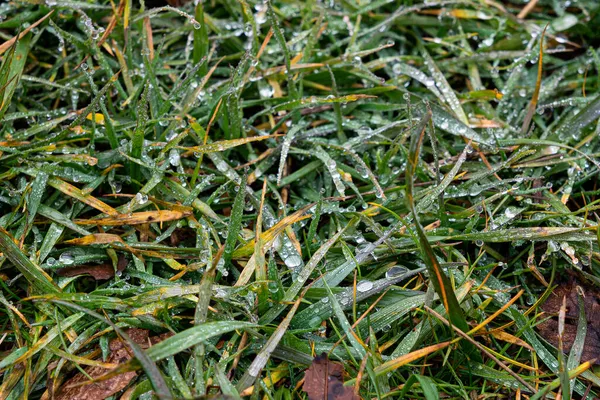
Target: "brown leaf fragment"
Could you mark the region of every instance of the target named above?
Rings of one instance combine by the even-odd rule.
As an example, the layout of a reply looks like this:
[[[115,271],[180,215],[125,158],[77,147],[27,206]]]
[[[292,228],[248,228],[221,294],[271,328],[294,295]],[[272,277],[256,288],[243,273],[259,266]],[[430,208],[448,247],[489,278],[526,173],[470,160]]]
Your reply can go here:
[[[100,400],[111,396],[127,387],[131,380],[137,376],[137,372],[129,371],[106,380],[95,383],[81,385],[89,380],[84,374],[79,373],[64,383],[58,390],[54,397],[55,400]],[[110,354],[107,361],[109,363],[124,363],[133,358],[133,353],[127,344],[117,337],[109,343]],[[142,348],[146,349],[172,335],[170,333],[149,337],[149,330],[133,328],[126,331],[127,335],[137,344]],[[108,370],[100,367],[89,367],[84,370],[91,378],[97,378],[109,372]]]
[[[110,263],[106,263],[104,264],[92,264],[61,268],[57,272],[58,276],[69,277],[83,275],[91,275],[96,280],[106,280],[112,278],[115,274],[114,266]],[[117,271],[121,272],[125,269],[128,263],[127,259],[123,256],[119,256],[117,267]]]
[[[583,301],[587,323],[587,332],[581,358],[581,362],[595,360],[595,364],[600,364],[600,325],[597,321],[600,317],[600,290],[592,286],[583,284],[572,278],[569,282],[558,286],[541,307],[545,314],[552,317],[537,325],[540,335],[554,346],[559,348],[559,314],[565,298],[566,300],[564,314],[564,329],[562,337],[563,350],[567,353],[571,350],[576,337],[579,314],[578,287],[583,291],[584,295]]]
[[[352,387],[343,385],[343,377],[344,369],[342,364],[330,361],[324,352],[321,356],[317,356],[313,361],[311,365],[306,371],[303,387],[303,391],[307,393],[309,400],[359,400],[359,397],[354,394]]]

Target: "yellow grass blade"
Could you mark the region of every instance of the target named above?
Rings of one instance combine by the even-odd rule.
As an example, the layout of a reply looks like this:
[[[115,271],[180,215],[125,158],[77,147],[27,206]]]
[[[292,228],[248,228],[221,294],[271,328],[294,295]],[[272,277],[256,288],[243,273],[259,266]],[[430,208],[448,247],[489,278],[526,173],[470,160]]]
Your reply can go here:
[[[191,210],[187,211],[177,210],[161,210],[157,211],[140,212],[129,214],[121,214],[107,218],[91,219],[77,219],[73,222],[80,225],[101,225],[106,226],[129,225],[134,225],[157,222],[164,222],[182,219],[192,214]]]

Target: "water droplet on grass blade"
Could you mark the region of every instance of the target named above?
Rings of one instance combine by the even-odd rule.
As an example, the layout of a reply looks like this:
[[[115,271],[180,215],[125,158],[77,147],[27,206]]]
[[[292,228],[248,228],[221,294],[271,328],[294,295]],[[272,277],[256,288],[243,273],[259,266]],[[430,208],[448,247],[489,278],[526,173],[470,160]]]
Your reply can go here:
[[[517,214],[517,210],[513,207],[507,207],[505,210],[505,216],[508,218],[514,218]]]
[[[147,203],[148,199],[148,195],[140,192],[138,192],[135,197],[136,202],[139,204],[143,204]]]
[[[302,259],[297,255],[294,254],[289,256],[284,259],[284,263],[290,268],[295,268],[302,264]]]
[[[173,166],[179,166],[180,164],[180,156],[177,150],[176,149],[172,149],[169,154],[169,163]]]
[[[404,274],[408,271],[407,268],[399,266],[393,266],[385,273],[386,278],[393,278]]]
[[[61,254],[59,258],[59,262],[64,265],[70,265],[74,263],[76,261],[75,260],[71,253],[65,252]]]
[[[360,281],[357,285],[356,289],[360,292],[364,292],[368,291],[372,289],[374,285],[373,284],[371,281],[363,280],[365,281]]]

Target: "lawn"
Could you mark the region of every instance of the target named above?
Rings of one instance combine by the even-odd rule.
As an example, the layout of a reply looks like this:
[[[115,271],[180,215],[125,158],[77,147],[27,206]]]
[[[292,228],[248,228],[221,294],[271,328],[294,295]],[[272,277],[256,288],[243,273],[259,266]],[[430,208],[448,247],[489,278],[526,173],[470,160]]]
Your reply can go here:
[[[381,399],[596,398],[600,388],[600,231],[598,174],[600,166],[600,4],[595,0],[303,0],[134,1],[130,0],[31,0],[0,2],[0,400],[169,399]]]

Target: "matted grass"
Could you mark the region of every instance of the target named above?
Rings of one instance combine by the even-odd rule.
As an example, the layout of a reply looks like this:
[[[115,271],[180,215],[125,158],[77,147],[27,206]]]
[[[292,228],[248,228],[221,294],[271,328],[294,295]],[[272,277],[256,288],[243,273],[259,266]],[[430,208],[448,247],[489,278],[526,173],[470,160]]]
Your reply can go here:
[[[466,1],[232,1],[189,2],[176,8],[155,2],[45,1],[0,3],[0,166],[0,399],[51,398],[75,376],[82,381],[115,367],[113,339],[119,337],[131,346],[131,358],[111,374],[137,369],[113,397],[135,399],[222,396],[278,399],[307,398],[300,385],[313,357],[324,352],[345,365],[345,380],[361,398],[462,398],[570,396],[594,398],[600,382],[588,360],[581,359],[586,318],[580,315],[575,346],[563,356],[534,329],[549,316],[539,308],[555,286],[574,276],[589,286],[600,284],[597,179],[599,166],[600,60],[597,54],[600,5],[595,0],[522,2]],[[165,340],[150,348],[127,328],[140,328]]]

